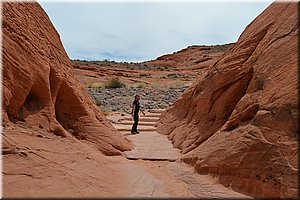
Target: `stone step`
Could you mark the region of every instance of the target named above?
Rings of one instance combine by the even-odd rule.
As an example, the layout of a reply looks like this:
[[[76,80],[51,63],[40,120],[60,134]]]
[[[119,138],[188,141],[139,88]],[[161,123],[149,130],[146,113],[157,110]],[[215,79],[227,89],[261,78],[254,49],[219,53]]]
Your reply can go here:
[[[138,134],[131,134],[131,130],[133,122],[132,116],[128,115],[124,116],[120,119],[114,119],[113,125],[119,132],[125,136],[132,142],[133,147],[134,148],[130,151],[123,152],[127,159],[157,160],[173,161],[177,160],[180,154],[179,149],[174,149],[172,144],[170,140],[168,139],[166,135],[162,135],[157,133],[156,122],[159,120],[160,114],[164,110],[156,111],[152,113],[146,113],[147,116],[139,115],[139,119],[138,130],[141,132]]]
[[[146,113],[146,115],[144,116],[145,115],[140,115],[140,117],[159,117],[158,118],[162,115],[159,113]]]
[[[139,115],[140,118],[146,117],[147,118],[158,118],[162,115],[158,113],[146,113],[146,115],[140,114]]]
[[[148,111],[151,113],[161,113],[165,111],[165,109],[153,109]]]
[[[147,132],[141,132],[140,134],[134,135],[128,135],[128,138],[131,140],[134,147],[131,151],[128,151],[124,152],[126,157],[129,159],[156,160],[163,160],[174,161],[179,157],[180,153],[179,149],[175,149],[172,144],[168,139],[166,135],[163,135],[159,134],[155,131],[151,131]]]
[[[180,153],[176,151],[162,150],[156,150],[144,149],[141,149],[137,150],[129,151],[125,152],[125,155],[127,159],[131,159],[136,160],[136,159],[147,160],[161,160],[174,161],[178,158],[179,154]]]
[[[139,122],[138,125],[145,126],[155,126],[156,123],[154,122]],[[115,124],[126,125],[133,125],[133,121],[123,121],[119,122],[115,123]]]
[[[140,117],[139,120],[141,122],[156,122],[160,119],[157,117]],[[125,120],[129,121],[133,119],[130,117],[125,117],[124,120]]]
[[[130,125],[121,125],[115,124],[115,128],[119,131],[128,131],[130,132],[132,128],[132,126]],[[141,131],[156,131],[157,129],[155,127],[151,126],[138,126],[138,130]]]
[[[116,129],[119,131],[123,132],[127,131],[125,132],[130,132],[132,128],[133,127],[121,127]],[[155,131],[158,129],[154,128],[138,128],[138,131],[147,132],[151,131]]]

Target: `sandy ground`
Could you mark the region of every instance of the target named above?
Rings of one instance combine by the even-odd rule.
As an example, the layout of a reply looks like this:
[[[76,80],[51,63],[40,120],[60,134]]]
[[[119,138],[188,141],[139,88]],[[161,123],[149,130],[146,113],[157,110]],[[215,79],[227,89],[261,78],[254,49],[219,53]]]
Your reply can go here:
[[[189,185],[185,182],[176,177],[170,173],[170,169],[169,168],[170,162],[166,161],[150,161],[138,160],[134,161],[130,161],[142,167],[151,174],[158,179],[159,179],[163,180],[165,187],[165,192],[169,194],[170,197],[196,197],[189,189]]]
[[[128,187],[128,197],[160,197],[183,198],[229,198],[247,199],[252,198],[234,191],[230,188],[226,188],[218,182],[217,178],[209,175],[201,175],[195,172],[192,167],[180,161],[171,162],[167,161],[159,161],[135,160],[127,160],[123,157],[117,156],[119,157],[110,157],[110,160],[123,166],[128,169],[132,166],[134,166],[136,170],[132,176],[136,177],[136,182],[132,186]],[[141,173],[138,169],[146,170]],[[156,192],[148,192],[152,190]],[[133,172],[131,171],[127,175]]]

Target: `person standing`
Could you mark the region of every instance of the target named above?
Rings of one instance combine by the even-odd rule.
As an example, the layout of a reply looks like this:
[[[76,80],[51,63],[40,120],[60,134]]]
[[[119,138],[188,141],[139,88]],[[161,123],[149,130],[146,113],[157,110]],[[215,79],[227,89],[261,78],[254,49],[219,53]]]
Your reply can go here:
[[[139,104],[140,97],[139,95],[135,95],[134,102],[133,100],[132,106],[132,110],[131,115],[132,113],[134,123],[133,124],[131,132],[133,134],[137,134],[140,132],[137,129],[139,118],[139,111],[140,111],[145,115],[144,111],[140,108],[140,102]]]

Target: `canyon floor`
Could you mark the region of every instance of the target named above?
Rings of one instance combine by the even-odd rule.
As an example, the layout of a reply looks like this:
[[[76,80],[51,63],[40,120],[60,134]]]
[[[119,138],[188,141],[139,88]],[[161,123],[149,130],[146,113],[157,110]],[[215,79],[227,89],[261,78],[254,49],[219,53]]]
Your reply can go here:
[[[114,197],[118,198],[125,197],[166,197],[211,198],[250,198],[218,183],[216,177],[197,174],[192,167],[181,162],[179,150],[174,148],[166,136],[157,133],[155,123],[162,110],[148,110],[145,116],[140,116],[139,134],[130,134],[131,123],[130,115],[122,112],[112,112],[107,117],[119,132],[126,136],[133,144],[134,148],[130,151],[125,151],[123,155],[106,157],[84,140],[79,141],[73,138],[65,138],[56,136],[42,129],[35,129],[20,121],[16,127],[6,127],[5,132],[3,153],[4,197]],[[17,145],[13,148],[6,148],[6,143],[23,145]],[[23,164],[15,166],[15,161]]]
[[[159,117],[163,109],[147,110],[145,116],[140,116],[140,120],[138,128],[140,132],[139,134],[131,134],[130,131],[132,123],[130,114],[117,112],[111,113],[107,117],[118,131],[119,131],[129,139],[133,143],[134,147],[131,151],[124,152],[124,156],[128,159],[126,162],[123,157],[112,157],[109,159],[128,165],[128,160],[130,164],[141,167],[143,170],[142,174],[134,174],[136,181],[132,186],[134,188],[132,195],[134,197],[177,197],[200,198],[251,198],[242,194],[235,192],[231,188],[227,188],[217,182],[217,178],[209,175],[201,175],[195,172],[193,168],[180,161],[180,154],[179,150],[174,148],[167,136],[157,133],[155,124]]]

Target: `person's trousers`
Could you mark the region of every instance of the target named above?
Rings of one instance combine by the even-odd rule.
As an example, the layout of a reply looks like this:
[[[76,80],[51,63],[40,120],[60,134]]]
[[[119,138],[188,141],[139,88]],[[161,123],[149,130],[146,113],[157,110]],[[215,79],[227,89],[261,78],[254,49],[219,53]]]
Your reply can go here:
[[[136,132],[137,130],[138,123],[139,119],[139,116],[138,115],[134,115],[133,117],[134,123],[132,127],[132,128],[131,132]]]

